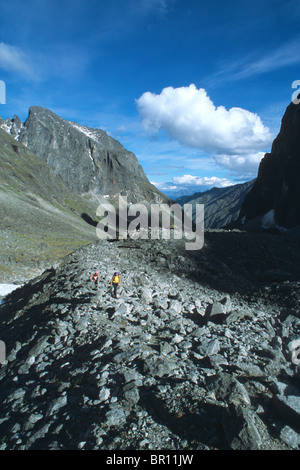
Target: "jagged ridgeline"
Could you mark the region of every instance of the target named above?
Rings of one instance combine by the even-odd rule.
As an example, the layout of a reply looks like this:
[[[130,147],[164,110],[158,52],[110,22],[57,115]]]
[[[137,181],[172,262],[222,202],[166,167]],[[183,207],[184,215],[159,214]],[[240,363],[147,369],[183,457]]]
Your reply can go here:
[[[128,198],[131,203],[144,201],[155,202],[168,201],[168,198],[158,191],[148,180],[135,155],[127,150],[116,140],[111,137],[103,130],[86,127],[62,118],[45,108],[35,106],[30,108],[28,117],[23,124],[16,115],[13,120],[6,120],[4,124],[7,130],[11,133],[33,153],[46,161],[72,191],[81,195],[85,194],[92,199],[103,196],[111,198],[117,197],[120,193]]]
[[[118,204],[120,193],[131,203],[142,202],[152,203],[170,202],[168,198],[159,192],[148,180],[135,155],[127,150],[118,142],[101,130],[91,129],[63,119],[47,109],[39,107],[31,107],[25,124],[16,116],[12,119],[0,120],[0,175],[1,187],[0,192],[1,208],[0,263],[1,271],[0,282],[19,282],[33,277],[81,245],[96,241],[97,207],[102,203]]]

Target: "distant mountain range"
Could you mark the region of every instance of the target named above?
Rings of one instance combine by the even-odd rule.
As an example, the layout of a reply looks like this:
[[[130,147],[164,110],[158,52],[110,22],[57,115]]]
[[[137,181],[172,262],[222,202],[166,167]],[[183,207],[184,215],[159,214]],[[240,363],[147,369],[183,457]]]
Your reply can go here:
[[[200,187],[200,189],[198,185],[192,185],[188,187],[183,187],[175,189],[164,188],[163,192],[170,198],[175,201],[179,200],[181,198],[192,196],[196,194],[201,194],[207,191],[207,187]]]
[[[204,204],[205,208],[205,229],[214,228],[219,228],[224,227],[237,220],[243,202],[246,196],[253,186],[255,180],[252,181],[223,188],[213,188],[207,191],[193,194],[192,196],[186,196],[178,198],[176,202],[183,206],[185,204],[189,204],[190,208],[186,211],[188,215],[192,216],[192,211],[196,204]]]

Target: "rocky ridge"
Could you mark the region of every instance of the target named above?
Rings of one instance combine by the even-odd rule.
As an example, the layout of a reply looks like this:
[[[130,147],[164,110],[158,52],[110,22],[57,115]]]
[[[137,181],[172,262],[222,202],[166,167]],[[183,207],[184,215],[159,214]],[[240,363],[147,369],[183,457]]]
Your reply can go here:
[[[6,344],[7,360],[0,370],[0,396],[1,402],[0,423],[1,449],[82,449],[125,450],[280,449],[300,449],[300,368],[293,360],[293,341],[299,338],[299,279],[276,281],[257,279],[257,271],[265,271],[261,265],[249,273],[248,292],[237,271],[235,275],[235,290],[231,290],[232,280],[222,289],[214,288],[229,271],[234,275],[234,266],[228,266],[221,257],[215,271],[206,269],[212,259],[210,249],[216,241],[208,232],[204,250],[186,254],[181,240],[165,241],[144,240],[104,241],[81,249],[66,258],[59,268],[50,270],[11,294],[0,308],[0,323],[1,339]],[[121,272],[123,282],[117,300],[112,297],[109,285],[112,274],[117,269]],[[276,291],[284,288],[292,303],[283,307],[277,302]],[[102,281],[97,288],[87,279],[97,267]],[[239,254],[239,248],[235,242],[231,253]],[[273,241],[274,247],[283,243],[280,238]],[[206,283],[196,280],[206,273]],[[208,264],[201,268],[201,260]]]
[[[111,137],[103,130],[90,128],[71,121],[66,120],[46,108],[38,106],[32,106],[29,110],[29,115],[24,123],[16,116],[12,119],[0,120],[0,126],[14,138],[23,144],[34,154],[46,161],[56,174],[60,176],[68,188],[74,193],[87,196],[92,200],[98,201],[104,196],[109,197],[111,202],[121,194],[127,197],[129,202],[133,203],[145,201],[154,202],[166,202],[171,201],[156,189],[147,178],[135,155],[123,147],[121,143]]]

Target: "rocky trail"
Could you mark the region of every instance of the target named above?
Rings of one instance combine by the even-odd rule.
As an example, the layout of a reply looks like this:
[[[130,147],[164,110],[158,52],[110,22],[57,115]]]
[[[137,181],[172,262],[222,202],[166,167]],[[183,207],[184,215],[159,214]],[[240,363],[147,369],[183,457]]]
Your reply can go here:
[[[245,291],[246,280],[240,274],[243,264],[230,265],[230,260],[239,248],[235,242],[231,252],[223,247],[224,257],[213,267],[212,261],[217,251],[209,252],[217,235],[210,235],[207,247],[197,254],[183,252],[183,241],[104,241],[85,247],[66,257],[60,266],[49,270],[12,293],[0,307],[0,338],[6,345],[6,362],[0,367],[0,449],[84,449],[123,450],[300,449],[300,370],[294,348],[296,340],[300,341],[299,280],[296,273],[292,280],[289,275],[280,281],[271,279],[261,285],[257,267],[251,271],[251,291]],[[121,273],[122,283],[117,300],[113,297],[109,284],[115,269]],[[102,282],[96,288],[88,277],[97,269]],[[278,291],[284,292],[291,304],[280,305]],[[285,273],[290,262],[286,257]]]

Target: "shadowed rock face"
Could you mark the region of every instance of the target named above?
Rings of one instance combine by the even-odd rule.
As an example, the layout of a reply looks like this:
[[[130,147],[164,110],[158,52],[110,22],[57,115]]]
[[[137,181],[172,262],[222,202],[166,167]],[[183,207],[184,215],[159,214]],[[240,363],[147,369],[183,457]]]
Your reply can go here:
[[[252,189],[247,196],[241,209],[239,219],[245,218],[246,222],[259,216],[263,216],[267,213],[273,210],[274,214],[275,224],[288,228],[292,227],[300,223],[300,187],[299,183],[300,171],[300,106],[291,103],[287,108],[282,120],[281,129],[272,146],[271,153],[267,153],[261,162],[256,181]]]
[[[167,200],[148,180],[135,155],[127,150],[117,141],[109,136],[103,130],[89,128],[63,119],[47,109],[35,106],[30,108],[28,117],[24,125],[16,121],[16,116],[13,121],[12,130],[15,134],[19,133],[19,139],[31,152],[47,161],[49,165],[63,180],[72,191],[81,194],[88,193],[92,196],[108,195],[113,196],[120,193],[127,196],[130,202],[140,202],[145,199],[149,202]]]

